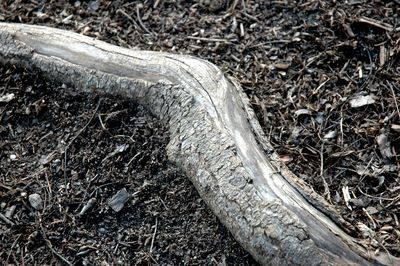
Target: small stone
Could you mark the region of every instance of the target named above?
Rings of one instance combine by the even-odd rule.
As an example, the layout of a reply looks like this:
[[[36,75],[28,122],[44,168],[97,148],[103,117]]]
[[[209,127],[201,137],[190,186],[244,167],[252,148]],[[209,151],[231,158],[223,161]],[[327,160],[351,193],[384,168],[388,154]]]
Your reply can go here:
[[[102,234],[106,234],[108,232],[107,229],[103,228],[105,227],[100,227],[98,230],[99,233]]]
[[[15,161],[17,157],[15,154],[12,154],[8,157],[13,161]]]
[[[379,212],[375,207],[371,206],[370,206],[366,208],[366,211],[371,215],[373,215],[379,213]]]
[[[94,206],[96,202],[96,198],[91,198],[83,207],[79,214],[81,216],[83,215]]]
[[[331,130],[333,131],[330,131],[326,134],[324,135],[323,139],[328,140],[326,139],[331,139],[335,138],[337,134],[336,130]]]
[[[109,200],[108,204],[115,212],[119,212],[124,206],[124,204],[128,201],[129,197],[129,194],[125,188],[124,188],[120,190]]]
[[[100,1],[96,0],[97,1],[90,1],[88,5],[88,7],[89,11],[93,11],[94,12],[98,10],[100,6]]]
[[[43,207],[43,205],[42,200],[40,195],[36,193],[29,195],[29,201],[32,207],[37,210],[41,210]]]

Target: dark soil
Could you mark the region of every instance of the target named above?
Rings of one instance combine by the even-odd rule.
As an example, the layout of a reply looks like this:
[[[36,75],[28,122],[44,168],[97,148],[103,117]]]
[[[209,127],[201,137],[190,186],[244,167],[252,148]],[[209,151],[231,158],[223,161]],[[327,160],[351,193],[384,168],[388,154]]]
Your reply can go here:
[[[400,3],[396,1],[373,0],[345,1],[306,0],[300,1],[233,1],[156,1],[49,1],[4,1],[0,10],[0,20],[53,26],[72,30],[122,46],[195,55],[219,65],[226,73],[238,79],[251,99],[260,121],[280,157],[292,171],[302,178],[336,208],[343,218],[354,225],[352,236],[369,239],[373,247],[400,257],[400,228],[399,221],[400,203],[399,152],[400,120],[399,102]]]
[[[242,249],[208,209],[186,177],[179,172],[165,157],[165,146],[168,141],[165,129],[145,110],[131,101],[100,95],[86,94],[46,80],[38,74],[7,66],[0,66],[0,91],[15,94],[13,101],[0,104],[0,196],[1,211],[14,225],[0,223],[0,261],[2,265],[49,264],[65,260],[72,264],[133,265],[159,264],[164,265],[217,265],[224,262],[237,265],[250,265],[255,263],[250,256]],[[121,189],[126,189],[131,196],[118,213],[109,208],[110,199]],[[31,201],[32,194],[38,194],[42,200],[42,208],[34,206]],[[92,208],[81,215],[82,208],[92,199],[97,200]]]

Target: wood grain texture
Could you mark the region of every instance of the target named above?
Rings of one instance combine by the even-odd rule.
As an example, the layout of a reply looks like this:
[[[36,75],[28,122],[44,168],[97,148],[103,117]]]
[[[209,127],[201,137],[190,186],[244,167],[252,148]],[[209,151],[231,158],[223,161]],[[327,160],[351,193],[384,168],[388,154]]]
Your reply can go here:
[[[376,254],[360,245],[361,241],[350,237],[332,221],[341,221],[327,203],[304,184],[277,160],[277,156],[265,137],[246,96],[236,82],[227,78],[215,65],[195,57],[146,51],[131,50],[115,46],[67,31],[45,27],[17,24],[0,23],[0,57],[2,61],[40,70],[50,78],[69,84],[79,89],[90,91],[98,91],[128,97],[143,105],[169,127],[170,141],[167,148],[168,158],[181,168],[191,180],[202,197],[222,222],[242,245],[259,262],[264,265],[370,265],[374,264],[399,265],[400,260],[383,254]]]

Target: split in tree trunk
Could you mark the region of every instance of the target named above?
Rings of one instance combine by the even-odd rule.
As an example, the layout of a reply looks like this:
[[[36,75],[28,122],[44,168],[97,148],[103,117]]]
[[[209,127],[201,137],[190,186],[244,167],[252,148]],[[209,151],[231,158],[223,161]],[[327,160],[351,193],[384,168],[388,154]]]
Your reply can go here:
[[[146,107],[169,127],[170,140],[167,150],[169,159],[181,168],[191,180],[204,200],[240,243],[256,260],[265,265],[301,265],[336,264],[341,265],[358,264],[362,265],[377,264],[400,265],[400,259],[382,253],[376,254],[359,240],[350,237],[337,224],[345,223],[327,203],[287,169],[279,160],[265,137],[246,96],[236,82],[226,78],[216,66],[208,62],[194,57],[146,51],[131,50],[115,46],[67,31],[45,27],[16,24],[0,23],[0,59],[5,62],[38,69],[46,74],[49,78],[67,83],[81,89],[120,95],[131,98]]]

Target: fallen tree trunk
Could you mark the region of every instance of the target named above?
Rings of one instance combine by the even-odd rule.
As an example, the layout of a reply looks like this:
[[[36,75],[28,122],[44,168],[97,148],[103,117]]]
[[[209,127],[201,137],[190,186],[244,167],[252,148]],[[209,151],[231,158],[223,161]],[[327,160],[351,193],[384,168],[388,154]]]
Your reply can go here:
[[[100,91],[131,98],[147,107],[152,113],[169,126],[170,141],[167,148],[169,158],[185,172],[209,206],[240,243],[260,263],[266,265],[315,265],[319,264],[340,265],[400,264],[400,260],[385,254],[376,254],[368,249],[362,242],[347,235],[336,223],[342,222],[323,199],[316,195],[281,163],[266,139],[245,95],[238,84],[224,77],[223,73],[213,64],[195,57],[145,51],[129,50],[66,31],[44,27],[15,24],[0,23],[0,57],[1,61],[39,69],[49,77],[88,91]]]

